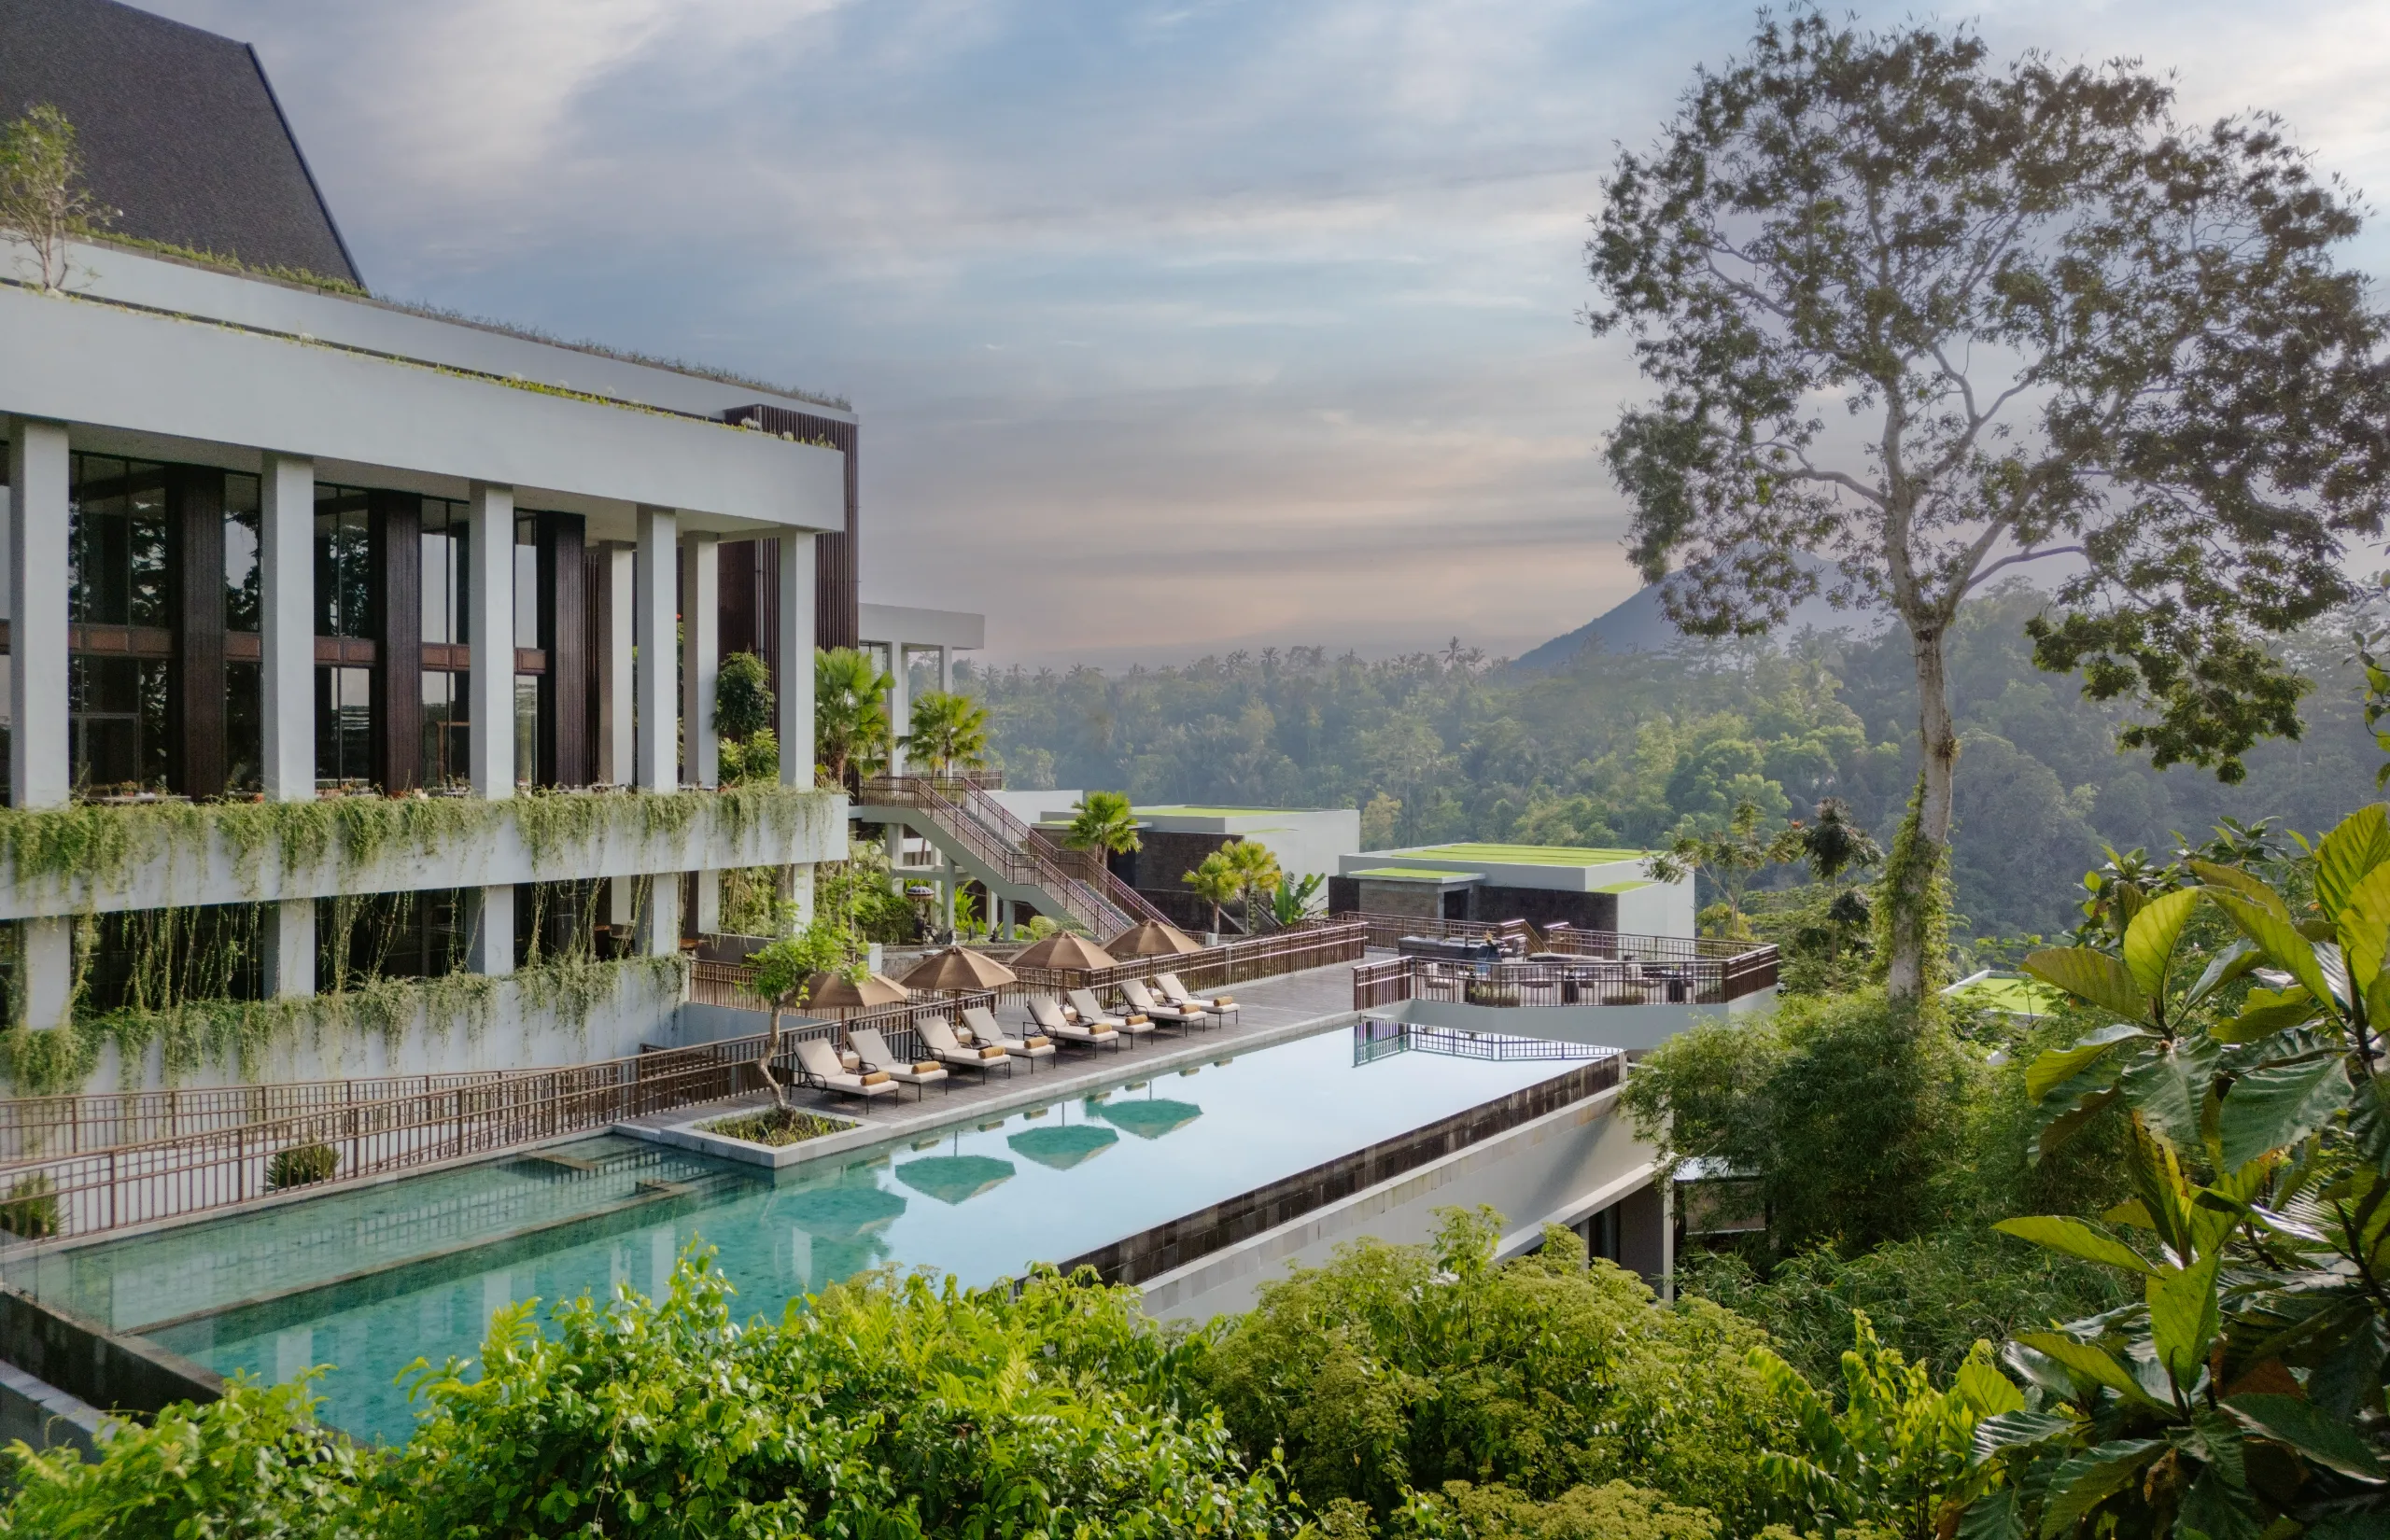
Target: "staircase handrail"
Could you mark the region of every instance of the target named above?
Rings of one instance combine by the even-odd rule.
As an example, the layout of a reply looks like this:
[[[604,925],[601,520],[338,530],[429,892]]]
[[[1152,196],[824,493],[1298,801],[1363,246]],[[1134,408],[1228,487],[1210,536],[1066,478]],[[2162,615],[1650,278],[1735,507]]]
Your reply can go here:
[[[951,786],[968,798],[975,789],[966,782],[945,782],[910,776],[875,777],[865,783],[863,801],[867,805],[875,798],[928,813],[939,826],[969,847],[974,855],[1012,882],[1039,888],[1052,893],[1073,917],[1092,928],[1118,931],[1132,923],[1131,915],[1092,888],[1040,857],[1034,849],[1006,845],[998,819],[981,818],[947,792]],[[987,805],[1008,819],[991,798]]]
[[[1043,833],[1021,821],[1000,803],[975,786],[969,793],[966,808],[1042,862],[1061,872],[1061,847]],[[1121,879],[1099,858],[1090,863],[1094,871],[1101,874],[1101,885],[1089,885],[1132,922],[1143,920],[1169,924],[1167,917],[1133,887]]]

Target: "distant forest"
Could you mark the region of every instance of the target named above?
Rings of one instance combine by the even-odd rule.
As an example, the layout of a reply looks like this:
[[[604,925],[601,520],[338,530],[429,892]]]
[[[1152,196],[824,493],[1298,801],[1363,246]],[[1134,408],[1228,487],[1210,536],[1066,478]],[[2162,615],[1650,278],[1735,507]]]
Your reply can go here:
[[[1809,634],[1788,645],[1690,643],[1666,654],[1586,652],[1560,672],[1529,678],[1462,649],[1370,662],[1309,648],[1239,653],[1162,669],[966,672],[964,686],[989,703],[999,761],[1015,786],[1126,789],[1136,801],[1362,807],[1365,848],[1474,837],[1551,844],[1658,845],[1681,827],[1717,825],[1745,798],[1779,824],[1834,794],[1888,842],[1916,777],[1913,674],[1903,634],[1872,642]],[[2056,934],[2075,921],[2067,898],[2107,845],[2165,848],[2176,832],[2200,838],[2223,816],[2314,833],[2372,796],[2379,754],[2364,728],[2347,621],[2291,638],[2285,651],[2316,684],[2304,705],[2304,737],[2258,747],[2241,787],[2184,766],[2162,773],[2114,746],[2123,712],[2082,699],[2074,679],[2034,670],[2021,628],[2046,598],[2018,584],[1970,604],[1952,638],[1950,662],[1964,743],[1959,776],[1955,879],[1965,932],[1980,937]]]

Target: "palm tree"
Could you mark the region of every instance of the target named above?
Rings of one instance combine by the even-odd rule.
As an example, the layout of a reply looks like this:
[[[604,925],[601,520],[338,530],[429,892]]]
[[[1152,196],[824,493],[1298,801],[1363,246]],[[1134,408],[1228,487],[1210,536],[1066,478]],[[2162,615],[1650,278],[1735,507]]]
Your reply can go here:
[[[1284,882],[1284,875],[1274,855],[1265,845],[1247,839],[1223,847],[1221,852],[1237,879],[1243,922],[1248,932],[1258,932],[1255,901],[1257,894],[1273,893]]]
[[[1143,847],[1129,796],[1124,791],[1086,791],[1060,842],[1067,848],[1095,852],[1098,861],[1108,861],[1109,855],[1135,851]]]
[[[904,742],[908,751],[926,759],[935,776],[944,777],[958,763],[968,770],[985,766],[989,722],[986,707],[968,694],[930,690],[920,695],[912,705],[909,735]]]
[[[1214,918],[1213,931],[1216,935],[1220,929],[1221,906],[1238,894],[1242,886],[1241,875],[1224,849],[1215,849],[1205,857],[1197,869],[1183,875],[1182,881],[1212,907]]]
[[[823,781],[835,786],[846,786],[872,762],[884,758],[890,736],[886,703],[893,679],[877,667],[866,654],[851,648],[816,650],[816,757]]]

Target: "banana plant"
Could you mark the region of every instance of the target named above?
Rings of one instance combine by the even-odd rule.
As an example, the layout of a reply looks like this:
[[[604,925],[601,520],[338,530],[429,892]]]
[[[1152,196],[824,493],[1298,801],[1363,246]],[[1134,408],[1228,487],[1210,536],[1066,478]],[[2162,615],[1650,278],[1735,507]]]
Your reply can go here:
[[[1975,1464],[2006,1479],[1970,1507],[1958,1532],[1971,1540],[2105,1534],[2269,1540],[2300,1534],[2333,1540],[2390,1532],[2390,1110],[2377,1071],[2379,1023],[2390,1018],[2390,818],[2378,805],[2355,814],[2313,847],[2314,913],[2303,916],[2245,868],[2196,858],[2185,863],[2199,882],[2135,904],[2115,952],[2082,946],[2034,953],[2025,968],[2111,1020],[2030,1067],[2027,1088],[2043,1111],[2045,1153],[2118,1103],[2130,1123],[2129,1173],[2134,1197],[2092,1224],[2064,1215],[2012,1219],[1998,1227],[2022,1239],[2127,1272],[2142,1283],[2141,1304],[2012,1340],[2004,1356],[2029,1388],[2026,1407],[1984,1420],[1975,1430]],[[2212,951],[2186,943],[2200,905],[2222,915],[2238,938]]]

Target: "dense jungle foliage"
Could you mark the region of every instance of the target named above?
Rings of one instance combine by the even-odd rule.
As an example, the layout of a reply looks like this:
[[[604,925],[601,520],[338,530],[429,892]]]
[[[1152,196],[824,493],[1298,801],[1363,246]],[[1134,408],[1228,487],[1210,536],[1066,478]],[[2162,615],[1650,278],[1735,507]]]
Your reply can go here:
[[[1915,686],[1905,641],[1896,634],[1871,641],[1811,636],[1783,648],[1689,642],[1671,653],[1583,654],[1553,675],[1528,678],[1463,649],[1371,662],[1314,649],[1235,653],[1167,669],[976,672],[963,685],[988,702],[995,756],[1015,785],[1126,789],[1137,802],[1362,807],[1365,848],[1462,838],[1657,847],[1683,827],[1720,828],[1745,799],[1777,826],[1833,795],[1887,843],[1917,780]],[[2258,746],[2240,787],[2187,766],[2156,773],[2144,757],[2116,751],[2124,709],[2084,700],[2074,679],[2037,671],[2024,625],[2047,601],[2019,583],[1968,604],[1950,639],[1949,665],[1961,735],[1953,875],[1961,932],[1983,936],[2057,933],[2074,924],[2071,890],[2106,845],[2161,848],[2175,830],[2198,835],[2224,817],[2321,829],[2370,792],[2375,752],[2360,720],[2345,619],[2290,637],[2284,655],[2317,687],[2303,704],[2304,737]]]

